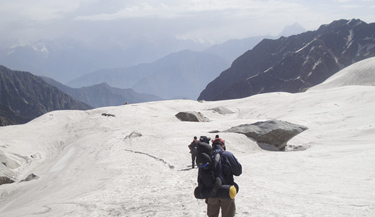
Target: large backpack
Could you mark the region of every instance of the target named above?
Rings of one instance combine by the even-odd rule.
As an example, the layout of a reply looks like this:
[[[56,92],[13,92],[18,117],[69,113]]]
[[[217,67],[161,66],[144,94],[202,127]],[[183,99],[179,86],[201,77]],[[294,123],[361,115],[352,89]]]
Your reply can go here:
[[[198,150],[196,162],[198,167],[198,187],[194,190],[195,197],[199,199],[212,198],[229,198],[233,199],[235,196],[237,191],[235,187],[230,185],[222,185],[222,180],[217,174],[216,170],[220,163],[220,153],[214,153],[212,148],[209,144],[209,138],[201,135],[200,142],[198,145]]]

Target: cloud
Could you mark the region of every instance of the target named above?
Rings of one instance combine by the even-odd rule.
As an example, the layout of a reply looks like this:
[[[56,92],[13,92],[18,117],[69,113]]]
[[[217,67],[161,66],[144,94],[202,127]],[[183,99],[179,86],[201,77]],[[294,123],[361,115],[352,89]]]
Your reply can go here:
[[[56,1],[42,0],[31,1],[25,0],[4,0],[0,2],[0,45],[9,41],[21,41],[37,40],[43,38],[56,37],[62,33],[64,29],[57,29],[58,26],[61,26],[61,22],[65,22],[66,14],[70,13],[78,9],[82,0],[54,0]]]
[[[286,24],[295,23],[298,16],[309,9],[301,4],[270,0],[272,1],[218,0],[214,1],[210,0],[205,1],[191,0],[182,2],[172,1],[162,1],[136,2],[131,4],[117,5],[116,10],[107,11],[103,13],[88,14],[75,16],[73,20],[79,22],[84,22],[89,25],[87,22],[112,22],[121,23],[122,28],[128,27],[130,21],[139,25],[152,30],[156,27],[160,28],[159,33],[155,32],[157,34],[168,34],[181,39],[192,40],[202,42],[222,42],[231,38],[243,38],[248,36],[272,33],[273,34],[278,34]],[[151,28],[147,22],[155,23]],[[273,33],[269,28],[276,27]],[[285,24],[280,21],[287,22]],[[139,27],[137,31],[143,27]]]
[[[198,41],[205,41],[222,42],[229,39],[269,34],[277,35],[286,25],[298,22],[308,30],[316,29],[319,25],[331,22],[335,19],[350,18],[375,18],[371,9],[372,1],[334,0],[327,1],[319,0],[313,2],[290,0],[286,1],[274,0],[190,0],[183,1],[169,0],[129,0],[125,1],[121,0],[37,0],[33,1],[25,0],[0,0],[0,43],[5,40],[34,40],[38,38],[51,38],[67,35],[95,40],[96,35],[101,33],[97,29],[106,29],[112,38],[118,38],[118,40],[129,40],[145,38],[150,38],[152,33],[154,38],[162,38],[166,35]],[[361,5],[365,10],[360,12],[356,5]],[[102,40],[101,36],[96,40]]]
[[[137,5],[132,5],[111,13],[104,13],[86,16],[79,16],[75,18],[75,20],[79,20],[100,21],[110,21],[119,19],[132,18],[150,17],[154,16],[161,17],[170,17],[173,11],[163,4],[161,4],[157,7],[151,5],[148,3],[144,2]]]
[[[291,3],[273,0],[269,1],[254,1],[234,0],[230,1],[226,0],[219,0],[215,1],[211,0],[202,1],[198,0],[192,0],[181,3],[177,3],[174,1],[170,1],[138,2],[135,4],[131,4],[110,13],[103,13],[84,16],[79,16],[74,19],[79,20],[86,20],[97,21],[102,20],[106,21],[129,18],[151,17],[168,18],[174,18],[187,17],[200,16],[206,12],[210,16],[236,17],[243,16],[257,16],[264,15],[268,13],[272,13],[276,11],[288,13],[292,11],[294,12],[305,8],[301,5],[296,3]]]
[[[349,9],[362,8],[363,6],[362,5],[354,4],[347,4],[339,6],[344,9]]]
[[[55,19],[63,18],[63,14],[69,12],[76,10],[79,6],[79,0],[76,1],[72,0],[63,1],[61,0],[52,1],[44,0],[35,1],[19,0],[13,0],[11,1],[2,1],[1,3],[0,12],[8,14],[13,14],[13,16],[8,16],[8,19],[27,19],[35,21],[39,21]]]
[[[335,0],[339,3],[344,3],[351,2],[353,0]]]

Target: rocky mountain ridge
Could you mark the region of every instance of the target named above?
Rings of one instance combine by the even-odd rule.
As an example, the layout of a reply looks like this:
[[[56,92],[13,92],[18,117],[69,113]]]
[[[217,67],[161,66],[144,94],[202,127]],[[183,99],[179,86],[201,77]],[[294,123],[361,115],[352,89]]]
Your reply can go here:
[[[224,71],[203,90],[197,100],[219,100],[240,98],[262,93],[283,91],[292,93],[304,91],[308,88],[320,83],[343,68],[350,65],[355,62],[371,57],[375,55],[375,23],[368,24],[360,20],[353,19],[351,20],[339,20],[327,25],[322,25],[317,31],[310,31],[300,34],[287,37],[282,37],[276,40],[266,39],[262,40],[259,44],[236,59],[230,68]]]
[[[44,81],[39,77],[28,72],[18,71],[14,71],[0,65],[0,113],[2,125],[4,125],[24,123],[33,119],[47,112],[55,110],[84,110],[92,108],[88,105],[76,100]]]

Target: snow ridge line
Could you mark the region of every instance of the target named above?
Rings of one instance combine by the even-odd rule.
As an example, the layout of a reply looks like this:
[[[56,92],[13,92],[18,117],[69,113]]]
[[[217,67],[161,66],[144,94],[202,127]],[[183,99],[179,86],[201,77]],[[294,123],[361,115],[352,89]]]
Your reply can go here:
[[[150,157],[156,160],[160,161],[169,166],[170,169],[174,169],[175,167],[164,160],[164,159],[156,157],[150,154],[144,152],[136,151],[127,149],[123,149],[126,151],[138,154],[142,154]]]

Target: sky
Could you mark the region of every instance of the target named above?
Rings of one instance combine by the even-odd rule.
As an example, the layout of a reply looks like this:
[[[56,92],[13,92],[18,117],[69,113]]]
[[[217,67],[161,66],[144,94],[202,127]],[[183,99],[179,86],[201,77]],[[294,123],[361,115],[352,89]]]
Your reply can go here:
[[[375,216],[375,157],[375,115],[374,111],[375,101],[375,56],[354,64],[342,70],[323,83],[305,92],[293,94],[284,92],[268,93],[234,100],[216,101],[171,100],[100,108],[84,111],[53,111],[41,116],[26,124],[0,127],[0,177],[11,177],[15,183],[1,185],[0,204],[0,216],[15,216],[62,217],[81,216],[100,217],[104,216],[159,217],[205,217],[206,203],[194,197],[193,193],[197,185],[197,169],[192,169],[188,146],[195,136],[205,135],[214,138],[218,129],[226,144],[226,150],[234,154],[242,166],[242,175],[233,177],[240,189],[236,197],[236,217],[293,216],[321,216],[332,217]],[[286,150],[298,150],[282,152],[262,150],[255,141],[242,134],[223,132],[231,127],[273,119],[282,120],[309,128],[288,141]],[[196,111],[208,118],[210,122],[183,122],[174,117],[180,111]],[[38,176],[33,181],[19,182],[31,174]],[[115,116],[102,116],[103,112]],[[225,113],[226,108],[233,113]]]
[[[33,1],[25,0],[0,0],[0,44],[11,43],[25,44],[42,39],[71,38],[83,41],[89,44],[107,43],[125,46],[129,44],[144,41],[155,42],[172,38],[184,39],[204,43],[221,43],[230,39],[240,39],[254,36],[275,35],[279,34],[285,26],[298,23],[308,30],[314,30],[323,24],[327,24],[338,19],[345,19],[358,18],[368,23],[375,22],[375,0],[279,0],[186,0],[182,1],[170,0],[125,0],[37,0]]]

